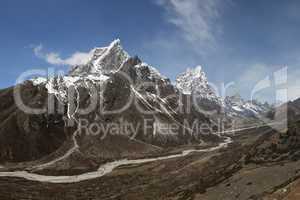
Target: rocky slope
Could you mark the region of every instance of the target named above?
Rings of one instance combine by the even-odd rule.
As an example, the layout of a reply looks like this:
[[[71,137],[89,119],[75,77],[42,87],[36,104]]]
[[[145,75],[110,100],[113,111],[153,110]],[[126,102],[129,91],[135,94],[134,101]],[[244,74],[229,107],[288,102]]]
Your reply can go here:
[[[272,134],[266,135],[259,140],[253,147],[249,153],[247,157],[249,162],[260,163],[281,162],[294,160],[295,161],[299,160],[300,156],[300,99],[289,102],[280,106],[277,110],[276,115],[277,120],[281,122],[278,126],[278,130]]]
[[[57,149],[69,138],[72,133],[65,127],[62,118],[64,116],[57,114],[40,114],[36,115],[32,114],[28,114],[21,110],[16,105],[14,101],[14,93],[13,95],[14,88],[9,88],[0,91],[0,106],[1,112],[0,117],[1,121],[0,130],[0,162],[9,161],[22,161],[35,160],[51,153]],[[47,89],[36,87],[30,82],[26,82],[22,85],[19,85],[23,102],[32,107],[37,108],[41,108],[47,104]]]

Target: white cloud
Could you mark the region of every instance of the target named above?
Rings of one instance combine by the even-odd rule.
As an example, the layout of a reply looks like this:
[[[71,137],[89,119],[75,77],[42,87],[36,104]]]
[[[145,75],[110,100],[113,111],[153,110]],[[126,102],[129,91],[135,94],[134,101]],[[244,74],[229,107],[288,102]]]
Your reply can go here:
[[[79,65],[87,63],[90,58],[91,58],[92,54],[92,52],[77,52],[73,53],[70,57],[64,58],[66,59],[61,58],[60,54],[55,52],[47,52],[49,53],[44,52],[44,49],[42,45],[41,44],[33,48],[33,51],[36,56],[42,59],[43,59],[50,64],[55,65],[71,65],[71,66],[75,65]]]
[[[210,48],[214,47],[216,43],[216,39],[217,35],[221,32],[221,25],[217,22],[221,15],[224,2],[228,2],[229,1],[215,0],[159,0],[158,5],[162,6],[166,9],[167,13],[166,19],[170,23],[174,24],[179,30],[182,37],[193,45],[197,46],[199,48]]]

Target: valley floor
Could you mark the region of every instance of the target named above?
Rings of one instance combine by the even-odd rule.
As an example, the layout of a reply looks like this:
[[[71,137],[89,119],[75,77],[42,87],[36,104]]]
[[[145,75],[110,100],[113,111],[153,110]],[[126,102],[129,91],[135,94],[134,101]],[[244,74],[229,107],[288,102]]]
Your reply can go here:
[[[246,165],[241,162],[243,153],[251,143],[258,139],[261,135],[273,131],[263,126],[262,128],[241,131],[238,135],[233,136],[234,143],[230,144],[228,148],[215,149],[214,151],[199,151],[191,152],[185,156],[179,156],[167,159],[156,160],[152,162],[137,163],[127,163],[130,165],[119,165],[116,169],[102,177],[75,183],[59,184],[26,180],[22,178],[10,177],[0,177],[0,199],[6,200],[13,199],[95,199],[103,200],[110,199],[132,200],[151,199],[160,199],[164,200],[173,199],[217,200],[248,199],[296,199],[300,186],[298,179],[300,176],[300,161],[269,165],[258,165],[252,164]]]

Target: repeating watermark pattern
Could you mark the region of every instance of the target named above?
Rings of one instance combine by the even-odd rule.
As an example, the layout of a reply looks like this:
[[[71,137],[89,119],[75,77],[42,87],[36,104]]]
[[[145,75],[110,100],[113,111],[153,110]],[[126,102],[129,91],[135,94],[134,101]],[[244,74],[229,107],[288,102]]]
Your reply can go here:
[[[87,119],[80,118],[78,121],[77,135],[82,135],[101,136],[101,139],[103,139],[108,135],[124,135],[132,139],[136,138],[137,136],[141,134],[145,136],[151,134],[155,134],[155,132],[163,133],[165,135],[176,135],[180,131],[181,135],[183,136],[187,135],[196,138],[200,136],[207,135],[214,135],[221,136],[225,127],[224,120],[218,120],[212,123],[204,123],[197,119],[190,121],[184,118],[183,125],[181,125],[175,122],[163,123],[157,123],[155,119],[144,119],[136,123],[129,122],[125,119],[121,118],[117,122],[101,123],[95,122],[91,122]],[[230,126],[231,128],[235,127],[234,122]],[[228,127],[228,122],[226,124]],[[234,132],[231,133],[234,134]]]
[[[212,83],[208,84],[219,97],[211,106],[206,107],[202,105],[203,96],[196,92],[191,95],[184,95],[175,91],[163,94],[161,86],[158,82],[144,81],[136,82],[126,73],[120,71],[116,72],[121,82],[114,85],[113,80],[109,79],[93,81],[83,77],[79,78],[69,77],[65,77],[62,71],[55,72],[51,67],[47,70],[30,70],[23,73],[18,77],[14,91],[15,102],[19,109],[28,114],[59,114],[63,115],[67,126],[77,126],[77,130],[79,134],[93,135],[101,135],[102,139],[109,135],[122,134],[134,139],[138,134],[143,134],[147,135],[150,130],[153,135],[158,133],[162,133],[166,135],[172,135],[180,133],[181,135],[192,134],[195,136],[209,134],[217,134],[228,128],[234,129],[236,126],[235,120],[223,120],[226,113],[226,109],[222,97],[226,96],[228,90],[236,84],[234,82],[224,83],[219,87]],[[288,98],[287,87],[287,67],[284,67],[258,82],[253,88],[251,92],[251,102],[255,101],[255,95],[260,92],[268,88],[274,88],[276,95],[276,101],[287,102]],[[22,87],[25,81],[34,76],[39,77],[47,77],[32,80],[34,84],[41,84],[45,86],[48,91],[47,102],[43,107],[35,108],[24,101],[22,94]],[[272,120],[264,115],[259,116],[261,123],[269,124],[271,127],[280,131],[287,127],[287,104],[276,107],[273,111],[273,118]],[[113,115],[120,116],[132,108],[136,109],[137,113],[146,118],[134,123],[120,117],[119,121],[115,122],[94,120],[94,119]],[[183,117],[193,112],[197,112],[215,119],[206,123],[198,119],[188,120]],[[153,116],[160,115],[162,112],[172,120],[166,122],[162,122],[155,117],[148,119],[148,116]],[[118,99],[119,105],[114,107],[109,101],[117,101],[118,96],[123,99]],[[182,114],[183,119],[179,123],[175,116]],[[82,95],[82,90],[88,95],[88,101],[86,96]],[[279,128],[278,124],[283,124]],[[93,119],[88,118],[92,115]]]

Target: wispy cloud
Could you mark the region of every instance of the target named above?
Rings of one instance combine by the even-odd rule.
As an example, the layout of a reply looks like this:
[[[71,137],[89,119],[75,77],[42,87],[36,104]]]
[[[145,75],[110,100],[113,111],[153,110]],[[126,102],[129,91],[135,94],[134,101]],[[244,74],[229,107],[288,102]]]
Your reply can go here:
[[[267,65],[259,63],[251,65],[245,67],[246,69],[241,75],[238,80],[239,83],[251,87],[257,82],[263,79],[267,76],[270,75],[270,69]],[[249,84],[250,83],[252,84]]]
[[[76,52],[69,57],[62,59],[64,58],[61,58],[60,54],[56,52],[45,52],[43,47],[44,46],[40,44],[40,45],[33,47],[33,51],[36,56],[42,59],[43,59],[50,64],[55,65],[72,65],[70,66],[76,65],[86,64],[91,57],[92,52]]]
[[[218,21],[221,16],[224,3],[229,1],[215,0],[158,0],[158,5],[162,6],[167,11],[166,20],[170,23],[176,26],[179,30],[180,34],[186,41],[190,42],[190,44],[195,45],[199,48],[211,48],[215,47],[216,43],[216,37],[222,32],[222,28]]]
[[[264,64],[255,64],[248,67],[240,77],[237,81],[238,86],[240,91],[249,99],[253,92],[256,92],[254,98],[257,98],[261,100],[267,100],[271,102],[283,102],[287,100],[294,100],[300,97],[300,82],[298,77],[300,76],[300,72],[299,68],[292,67],[286,66],[279,66],[277,67]]]
[[[152,38],[143,42],[142,54],[148,61],[153,63],[160,67],[163,73],[169,76],[173,81],[177,75],[186,69],[186,67],[192,67],[205,64],[203,62],[205,58],[212,57],[217,51],[225,52],[221,50],[219,41],[222,31],[222,27],[220,20],[226,7],[225,3],[230,2],[231,4],[231,0],[154,0],[155,4],[161,8],[163,12],[163,20],[168,24],[172,25],[172,29],[166,28],[170,26],[164,26],[153,35]]]

